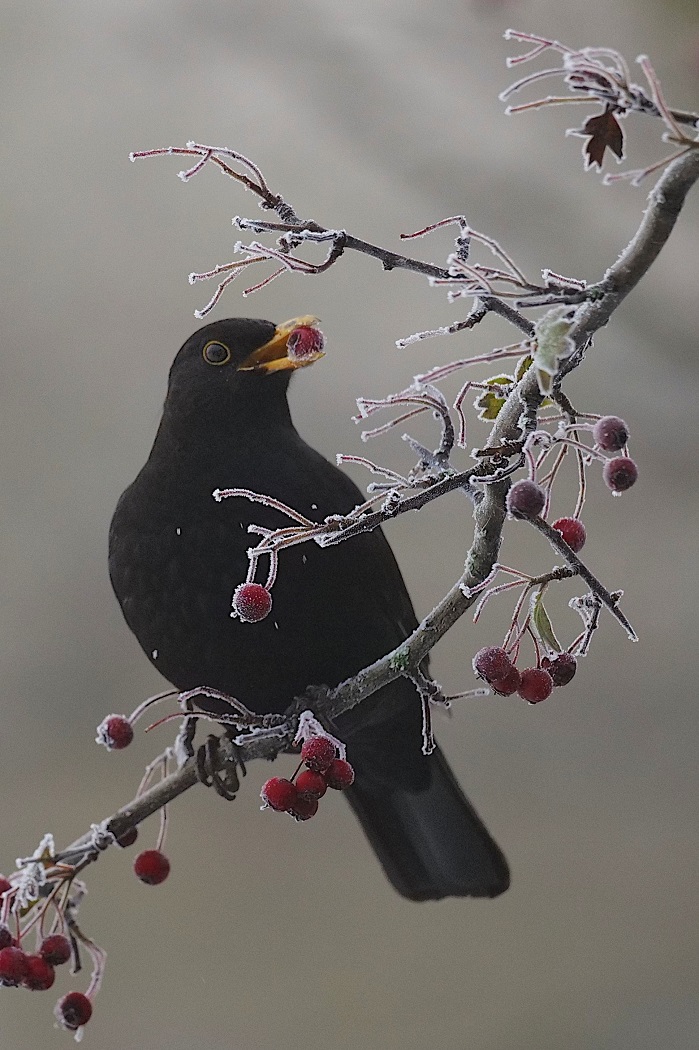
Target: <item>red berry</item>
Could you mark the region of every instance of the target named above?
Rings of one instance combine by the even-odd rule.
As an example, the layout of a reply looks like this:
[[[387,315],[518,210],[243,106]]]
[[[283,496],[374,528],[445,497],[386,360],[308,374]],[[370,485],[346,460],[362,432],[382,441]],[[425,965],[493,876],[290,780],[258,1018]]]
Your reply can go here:
[[[9,927],[5,923],[0,923],[0,950],[7,947],[16,946],[15,939]]]
[[[54,934],[45,938],[41,944],[39,951],[41,956],[49,963],[53,966],[60,965],[67,962],[71,958],[72,952],[70,941],[64,936],[60,934]]]
[[[634,484],[638,476],[638,469],[636,463],[628,457],[618,457],[605,462],[603,470],[603,478],[608,487],[616,494],[627,490]]]
[[[512,517],[523,519],[535,517],[540,514],[544,507],[546,500],[545,492],[539,485],[530,480],[523,479],[514,483],[507,494],[506,501],[507,509]]]
[[[298,792],[295,784],[286,778],[273,777],[265,782],[260,793],[262,799],[266,806],[278,812],[289,812],[296,801]]]
[[[308,326],[299,326],[292,331],[287,340],[287,355],[290,360],[299,362],[309,358],[313,360],[322,353],[325,341],[323,334],[318,329]]]
[[[336,755],[336,746],[327,736],[314,736],[305,741],[301,750],[301,758],[308,768],[316,772],[324,772],[334,760]]]
[[[577,661],[570,653],[564,652],[557,655],[553,660],[546,657],[542,660],[542,666],[550,673],[554,687],[558,687],[567,685],[575,675],[577,667]]]
[[[579,519],[568,517],[563,517],[553,523],[552,528],[560,533],[565,541],[575,554],[579,552],[585,544],[586,536],[586,530],[584,525]]]
[[[87,996],[80,992],[70,992],[59,1000],[54,1011],[55,1015],[64,1028],[73,1031],[84,1025],[90,1020],[92,1013],[92,1005]]]
[[[489,682],[505,677],[513,666],[509,657],[505,650],[500,647],[485,647],[478,651],[473,659],[473,668],[476,675]]]
[[[625,422],[617,416],[604,416],[595,423],[592,431],[594,440],[601,449],[609,452],[621,450],[628,443],[628,428]]]
[[[521,698],[533,704],[546,700],[551,694],[553,687],[553,680],[548,671],[542,668],[528,668],[521,671],[518,693]]]
[[[501,678],[493,680],[489,682],[495,693],[504,696],[509,696],[517,692],[520,684],[520,673],[514,665],[511,665],[510,670]]]
[[[335,759],[331,764],[324,774],[328,787],[338,790],[344,790],[353,784],[355,777],[354,769],[350,763],[342,759]]]
[[[12,888],[10,881],[3,876],[0,876],[0,898],[8,890]]]
[[[111,750],[120,750],[125,748],[132,742],[134,735],[133,727],[127,718],[122,715],[112,714],[103,720],[97,729],[97,742],[102,744]]]
[[[306,769],[299,774],[296,779],[296,787],[300,797],[313,799],[320,799],[326,792],[328,786],[323,775],[310,769]]]
[[[258,622],[264,619],[269,613],[272,607],[272,598],[270,592],[259,583],[243,583],[236,588],[233,596],[232,605],[234,613],[244,622]]]
[[[116,839],[117,844],[122,848],[127,848],[134,844],[138,837],[138,829],[135,827],[130,827],[123,834]]]
[[[0,950],[0,984],[8,986],[17,986],[23,981],[28,971],[27,955],[23,950],[15,946],[9,946]]]
[[[309,819],[315,815],[318,809],[318,800],[298,796],[291,810],[291,815],[299,821],[304,821]]]
[[[23,986],[31,990],[47,990],[52,986],[55,980],[55,971],[53,966],[40,955],[29,955],[27,958],[27,972],[22,982]]]
[[[134,872],[141,881],[149,885],[157,885],[163,882],[168,877],[170,870],[170,863],[168,859],[161,851],[153,849],[144,851],[137,856],[134,862]]]

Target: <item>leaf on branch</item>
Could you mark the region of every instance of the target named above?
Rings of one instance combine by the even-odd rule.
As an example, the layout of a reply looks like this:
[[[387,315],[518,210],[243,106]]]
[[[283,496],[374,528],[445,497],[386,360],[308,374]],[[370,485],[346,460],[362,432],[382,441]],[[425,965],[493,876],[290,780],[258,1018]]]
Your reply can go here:
[[[484,421],[494,421],[505,402],[510,388],[514,381],[513,376],[509,375],[501,375],[489,378],[486,382],[493,385],[499,385],[506,388],[505,392],[501,395],[497,392],[488,389],[475,400],[474,406],[478,411],[478,418]]]
[[[531,626],[540,641],[549,652],[561,653],[561,646],[556,637],[549,617],[543,603],[543,590],[540,589],[533,594],[531,601]]]
[[[535,325],[535,349],[533,355],[533,362],[541,395],[551,393],[554,377],[558,371],[560,362],[570,356],[575,348],[574,343],[569,334],[572,327],[575,310],[568,306],[562,305],[550,309]]]
[[[569,134],[584,137],[588,139],[583,148],[583,154],[585,158],[585,169],[587,170],[596,165],[598,170],[602,170],[605,150],[610,149],[620,163],[624,158],[624,135],[622,127],[611,110],[606,110],[602,113],[589,117],[581,129],[572,129]]]

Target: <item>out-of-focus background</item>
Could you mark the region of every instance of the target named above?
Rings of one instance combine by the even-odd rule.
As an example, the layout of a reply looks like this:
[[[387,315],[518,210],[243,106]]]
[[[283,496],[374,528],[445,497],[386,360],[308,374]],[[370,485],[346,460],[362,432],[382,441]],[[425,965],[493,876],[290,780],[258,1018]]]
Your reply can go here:
[[[93,744],[94,726],[110,711],[126,711],[162,685],[123,623],[106,574],[107,527],[117,497],[145,460],[159,417],[169,364],[211,291],[185,277],[232,258],[232,214],[259,214],[255,199],[211,169],[184,186],[178,158],[128,162],[129,150],[196,140],[234,147],[253,158],[302,215],[398,249],[398,234],[458,212],[499,240],[533,276],[543,267],[596,280],[633,235],[651,185],[606,189],[580,165],[581,141],[562,134],[588,114],[584,106],[505,118],[497,95],[510,81],[502,32],[510,24],[581,46],[602,44],[651,55],[674,105],[698,106],[699,28],[689,3],[424,0],[267,0],[67,1],[57,6],[5,0],[2,4],[3,198],[1,409],[1,601],[0,871],[30,852],[47,829],[63,845],[131,797],[145,762],[167,741],[169,729],[111,756]],[[234,1050],[415,1050],[429,1045],[445,1050],[694,1050],[697,1036],[696,606],[697,246],[699,195],[695,191],[660,261],[614,318],[569,389],[583,410],[618,413],[628,421],[641,474],[637,488],[616,501],[593,472],[586,514],[588,560],[610,587],[619,587],[642,642],[633,646],[607,615],[575,682],[539,708],[500,698],[462,704],[437,730],[459,776],[511,860],[513,888],[497,901],[409,905],[390,890],[342,799],[334,798],[305,826],[259,812],[257,791],[268,770],[255,767],[234,805],[195,789],[172,808],[169,842],[173,875],[159,890],[142,886],[131,874],[132,852],[110,851],[90,873],[83,927],[110,952],[106,981],[86,1036],[93,1047]],[[417,371],[512,340],[511,330],[493,318],[476,333],[395,350],[396,338],[462,317],[465,310],[413,275],[384,272],[369,258],[349,257],[321,278],[284,277],[250,300],[234,284],[213,316],[247,314],[279,320],[305,311],[322,317],[330,353],[293,383],[293,411],[300,431],[324,453],[367,451],[350,419],[356,395],[379,396],[401,388]],[[468,507],[456,495],[388,529],[419,613],[426,613],[459,575],[471,527]],[[3,1046],[21,1050],[70,1038],[50,1031],[54,996],[87,981],[61,973],[51,993],[2,992]],[[510,606],[503,598],[474,626],[464,620],[434,653],[434,671],[449,692],[470,687],[473,651],[500,639]],[[527,526],[511,523],[503,557],[525,571],[545,569],[551,553]],[[629,121],[631,157],[660,158],[659,123]],[[369,453],[401,469],[409,463],[397,430]],[[562,637],[570,642],[579,624],[565,605],[573,590],[549,601]],[[445,232],[410,247],[439,263],[453,242]],[[571,484],[562,486],[558,513],[572,511]],[[154,820],[141,829],[144,848],[156,838]]]

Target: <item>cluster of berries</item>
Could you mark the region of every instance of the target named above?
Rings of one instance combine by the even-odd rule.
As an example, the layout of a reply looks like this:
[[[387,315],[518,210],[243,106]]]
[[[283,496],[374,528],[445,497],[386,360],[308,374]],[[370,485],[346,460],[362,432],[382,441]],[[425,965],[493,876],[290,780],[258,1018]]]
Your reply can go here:
[[[540,667],[518,670],[505,650],[499,647],[485,647],[476,654],[473,660],[473,667],[476,675],[487,682],[498,695],[508,696],[515,693],[532,705],[547,699],[555,686],[566,686],[575,675],[577,664],[576,660],[570,653],[562,652],[551,658],[544,656]]]
[[[32,954],[25,951],[7,925],[0,923],[0,985],[4,987],[20,987],[37,991],[50,989],[55,982],[55,967],[68,962],[73,955],[70,940],[62,934],[51,934],[43,939],[37,952]],[[92,1003],[84,993],[73,991],[62,997],[56,1004],[54,1014],[61,1025],[71,1031],[75,1031],[88,1022],[92,1013]],[[11,888],[10,882],[0,876],[0,895]]]
[[[265,806],[279,812],[287,812],[300,821],[309,819],[317,813],[319,799],[326,793],[327,789],[344,790],[353,784],[355,776],[353,766],[344,759],[337,757],[336,745],[330,738],[323,736],[313,736],[305,741],[301,750],[301,759],[306,768],[297,772],[292,779],[274,777],[266,781],[261,790],[261,797]]]

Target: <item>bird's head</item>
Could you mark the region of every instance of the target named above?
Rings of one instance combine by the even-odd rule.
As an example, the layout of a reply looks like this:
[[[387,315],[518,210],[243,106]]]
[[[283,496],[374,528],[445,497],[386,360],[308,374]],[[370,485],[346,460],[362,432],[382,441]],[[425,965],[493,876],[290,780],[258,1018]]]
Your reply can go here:
[[[247,414],[263,411],[266,404],[285,402],[285,392],[293,372],[312,363],[323,356],[324,337],[317,327],[318,319],[312,316],[300,316],[278,325],[262,319],[232,318],[216,321],[201,328],[189,337],[177,354],[170,370],[165,414],[175,414],[179,421],[200,419],[208,413]]]

